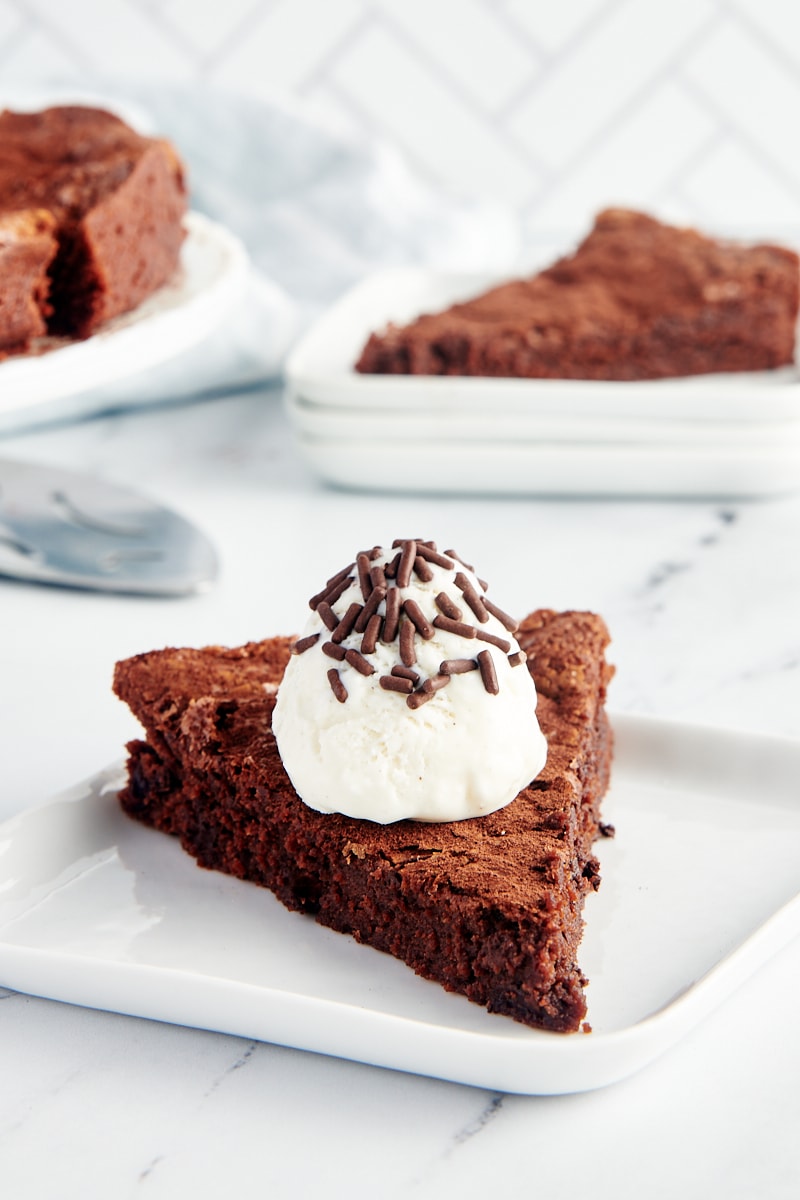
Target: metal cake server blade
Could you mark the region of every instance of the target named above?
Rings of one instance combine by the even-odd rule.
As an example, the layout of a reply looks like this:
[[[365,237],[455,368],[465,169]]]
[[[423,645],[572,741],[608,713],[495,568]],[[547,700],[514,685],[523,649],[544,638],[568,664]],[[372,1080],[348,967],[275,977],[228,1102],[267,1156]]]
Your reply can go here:
[[[53,467],[0,459],[0,575],[40,583],[114,592],[170,596],[184,595],[207,589],[216,578],[218,568],[215,550],[205,535],[178,514],[137,493],[84,474]]]

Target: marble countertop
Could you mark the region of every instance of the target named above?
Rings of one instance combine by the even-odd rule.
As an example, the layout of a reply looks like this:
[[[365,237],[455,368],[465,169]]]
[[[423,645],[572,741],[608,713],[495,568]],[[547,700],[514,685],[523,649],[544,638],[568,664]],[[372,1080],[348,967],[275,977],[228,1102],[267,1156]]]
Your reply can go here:
[[[539,606],[589,608],[603,613],[613,633],[613,709],[800,737],[799,498],[750,503],[573,501],[362,496],[321,487],[296,455],[276,391],[112,417],[5,438],[0,455],[85,469],[146,490],[199,523],[217,544],[223,565],[218,587],[188,600],[131,599],[0,582],[0,820],[41,801],[119,758],[136,725],[109,689],[115,660],[163,644],[235,643],[297,629],[304,599],[317,588],[320,561],[337,566],[355,547],[416,530],[469,552],[512,612]],[[272,1196],[412,1196],[559,1195],[574,1184],[600,1198],[725,1196],[796,1197],[800,1183],[796,1133],[800,1118],[800,1026],[795,1018],[800,977],[800,942],[794,941],[684,1040],[643,1072],[600,1092],[554,1097],[507,1096],[212,1033],[79,1008],[0,990],[0,1182],[9,1197],[214,1196],[254,1189]]]

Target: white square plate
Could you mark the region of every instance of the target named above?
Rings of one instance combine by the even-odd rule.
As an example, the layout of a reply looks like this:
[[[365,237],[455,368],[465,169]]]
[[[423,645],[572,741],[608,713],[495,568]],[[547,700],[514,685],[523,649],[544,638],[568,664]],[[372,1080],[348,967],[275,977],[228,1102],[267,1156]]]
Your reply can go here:
[[[49,804],[24,812],[0,828],[0,985],[73,1003],[250,1037],[502,1091],[544,1095],[593,1089],[630,1075],[670,1047],[772,954],[800,931],[800,743],[620,715],[614,720],[617,742],[613,783],[603,814],[617,826],[617,838],[599,843],[604,883],[586,903],[587,927],[579,958],[588,977],[590,1035],[549,1035],[494,1015],[414,975],[404,964],[284,909],[268,891],[198,867],[174,840],[127,819],[114,799],[123,771],[113,768]]]
[[[294,349],[287,363],[287,407],[303,453],[320,476],[335,484],[370,490],[577,495],[761,496],[791,491],[800,487],[800,377],[796,368],[641,382],[620,382],[432,376],[359,375],[353,367],[371,331],[443,308],[499,281],[486,276],[451,276],[420,269],[398,268],[367,278],[327,311]]]

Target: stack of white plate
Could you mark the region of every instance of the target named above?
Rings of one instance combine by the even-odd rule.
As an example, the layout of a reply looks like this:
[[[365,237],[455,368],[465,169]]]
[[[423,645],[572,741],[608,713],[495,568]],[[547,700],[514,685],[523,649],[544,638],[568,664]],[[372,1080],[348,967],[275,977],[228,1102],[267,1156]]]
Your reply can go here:
[[[370,333],[477,294],[496,281],[483,276],[446,276],[407,267],[386,272],[360,283],[321,318],[296,347],[287,364],[287,407],[304,455],[324,480],[353,489],[498,494],[738,497],[776,495],[800,489],[800,375],[795,367],[769,372],[707,376],[648,382],[604,382],[434,376],[359,375],[353,367]]]

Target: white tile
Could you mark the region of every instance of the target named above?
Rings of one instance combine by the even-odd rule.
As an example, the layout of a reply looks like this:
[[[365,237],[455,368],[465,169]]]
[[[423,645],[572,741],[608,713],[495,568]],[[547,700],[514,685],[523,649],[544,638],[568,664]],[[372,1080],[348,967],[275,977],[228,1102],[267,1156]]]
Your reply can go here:
[[[693,227],[704,233],[714,236],[725,233],[724,227],[717,218],[679,192],[665,192],[659,199],[657,209],[654,213],[658,218],[669,224],[686,227]]]
[[[259,21],[247,30],[246,36],[226,56],[213,77],[228,85],[243,88],[267,98],[283,96],[292,91],[301,91],[304,85],[311,81],[319,65],[335,49],[363,14],[363,4],[356,0],[328,0],[327,4],[315,0],[281,0],[267,8]]]
[[[68,54],[73,46],[83,61],[89,60],[97,71],[106,74],[142,78],[167,78],[173,81],[181,81],[194,75],[193,64],[168,35],[164,35],[131,0],[71,0],[67,3],[54,3],[50,0],[26,0],[28,10],[41,20],[42,26],[54,40],[61,39]]]
[[[501,198],[513,203],[522,203],[536,189],[532,169],[510,148],[501,141],[492,126],[461,105],[436,74],[426,69],[416,58],[379,28],[366,31],[339,59],[332,73],[337,86],[371,121],[374,128],[384,131],[436,179],[468,194]]]
[[[708,142],[716,127],[714,120],[674,83],[665,83],[584,157],[579,165],[560,182],[531,213],[543,228],[570,228],[586,223],[601,207],[618,206],[649,209],[655,198],[683,166]]]
[[[11,6],[5,3],[0,3],[0,58],[3,53],[5,40],[20,28],[21,22],[19,15]]]
[[[165,21],[172,25],[189,45],[200,54],[205,56],[219,49],[236,31],[241,24],[263,4],[263,0],[225,0],[225,4],[204,2],[196,0],[168,0],[160,7]]]
[[[81,64],[55,39],[45,31],[35,28],[30,32],[25,32],[15,40],[11,48],[0,47],[0,63],[3,85],[17,85],[24,89],[33,88],[49,79],[78,83],[81,77]]]
[[[800,226],[800,192],[794,191],[750,155],[743,146],[729,139],[704,160],[684,183],[682,189],[687,198],[714,221],[723,232],[757,233],[772,226]]]
[[[435,61],[441,68],[445,79],[450,78],[484,109],[493,112],[503,106],[521,86],[537,74],[537,57],[533,49],[514,36],[489,7],[476,0],[376,0],[375,7],[389,19],[388,32],[397,27],[421,49],[423,60]]]
[[[549,0],[509,0],[506,7],[509,16],[528,32],[535,43],[551,53],[557,52],[606,6],[607,0],[571,0],[567,2],[553,3]]]
[[[685,73],[698,89],[722,112],[733,128],[739,128],[763,156],[774,162],[778,170],[800,187],[800,156],[797,152],[800,105],[800,78],[776,59],[732,22],[727,22],[685,64]]]
[[[201,76],[211,58],[213,79],[248,94],[288,103],[335,133],[359,137],[366,130],[399,147],[428,177],[468,195],[492,197],[523,209],[535,201],[526,219],[536,231],[575,229],[605,203],[658,204],[659,212],[679,220],[786,223],[799,220],[800,156],[794,153],[800,98],[800,0],[728,0],[724,8],[706,0],[502,0],[213,0],[0,0],[0,73],[10,86],[82,78],[88,65],[109,76],[185,80]],[[717,125],[726,125],[728,138],[701,162],[692,157]],[[500,116],[520,93],[526,97],[506,116]]]
[[[562,168],[582,150],[590,148],[597,133],[631,103],[655,73],[664,68],[709,17],[710,9],[706,0],[674,0],[670,3],[645,3],[628,0],[614,9],[571,54],[557,72],[552,73],[515,112],[509,125],[522,144],[553,169]]]
[[[772,41],[782,54],[789,55],[800,64],[800,6],[796,0],[729,0],[729,7],[743,18],[745,22],[744,28],[751,24],[761,31],[766,37]]]

